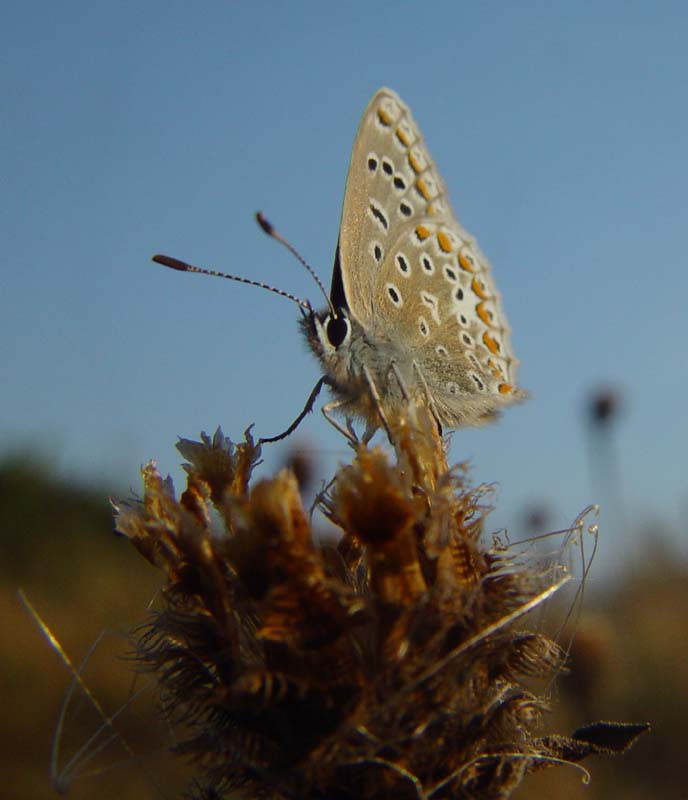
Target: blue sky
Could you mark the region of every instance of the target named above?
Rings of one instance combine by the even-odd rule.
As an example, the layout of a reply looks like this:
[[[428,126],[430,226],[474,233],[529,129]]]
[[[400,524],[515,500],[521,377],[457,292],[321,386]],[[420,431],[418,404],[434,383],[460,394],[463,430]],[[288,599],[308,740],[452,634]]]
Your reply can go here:
[[[266,436],[283,429],[296,416],[319,373],[297,332],[295,306],[257,289],[166,271],[148,261],[156,251],[272,283],[318,302],[317,290],[298,264],[259,231],[251,216],[261,208],[329,283],[350,149],[361,112],[378,86],[389,85],[409,103],[447,183],[454,208],[492,262],[521,362],[520,383],[533,394],[530,403],[507,411],[498,425],[454,434],[452,461],[471,459],[475,481],[499,482],[501,499],[491,523],[522,535],[524,509],[534,502],[548,504],[551,527],[567,524],[587,504],[610,493],[592,480],[583,404],[595,387],[611,385],[623,392],[624,410],[614,435],[620,495],[633,532],[658,518],[680,531],[688,499],[686,468],[688,369],[686,352],[688,129],[688,8],[683,3],[583,2],[304,3],[18,2],[4,4],[0,26],[0,88],[2,93],[0,222],[3,256],[0,284],[1,369],[0,450],[31,447],[51,456],[63,474],[102,477],[138,487],[138,466],[153,456],[179,480],[174,439],[218,426],[235,439],[251,421]],[[315,413],[293,441],[314,444],[329,471],[349,454],[343,440]],[[601,561],[609,564],[629,556],[630,533],[608,518],[602,529]],[[280,464],[285,447],[266,450],[266,474]]]

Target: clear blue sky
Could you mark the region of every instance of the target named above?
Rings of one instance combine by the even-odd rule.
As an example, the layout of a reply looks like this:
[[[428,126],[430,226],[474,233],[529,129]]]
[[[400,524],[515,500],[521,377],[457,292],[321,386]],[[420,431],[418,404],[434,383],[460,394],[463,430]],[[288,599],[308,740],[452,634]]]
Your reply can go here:
[[[63,474],[103,476],[138,487],[138,465],[152,457],[178,478],[175,438],[221,427],[235,439],[251,421],[266,436],[284,428],[300,409],[319,373],[297,332],[294,305],[253,288],[166,271],[148,261],[155,251],[260,279],[319,301],[314,285],[288,254],[260,233],[251,216],[261,208],[329,282],[348,160],[359,117],[375,89],[389,84],[410,104],[450,189],[453,206],[492,262],[521,362],[520,381],[534,396],[527,405],[509,410],[497,426],[455,434],[451,460],[471,459],[475,481],[500,482],[500,504],[492,522],[521,535],[523,509],[533,501],[549,503],[553,526],[563,525],[605,492],[591,483],[582,404],[593,388],[611,383],[624,391],[626,409],[615,434],[626,516],[637,526],[658,516],[678,530],[688,503],[687,255],[688,209],[688,6],[680,2],[522,2],[362,3],[8,2],[0,17],[1,129],[0,450],[29,446],[53,456]],[[343,442],[317,413],[303,426],[300,440],[314,442],[329,466],[348,456]],[[603,532],[602,561],[616,559],[627,533],[610,525]],[[278,466],[284,450],[266,451],[266,471]]]

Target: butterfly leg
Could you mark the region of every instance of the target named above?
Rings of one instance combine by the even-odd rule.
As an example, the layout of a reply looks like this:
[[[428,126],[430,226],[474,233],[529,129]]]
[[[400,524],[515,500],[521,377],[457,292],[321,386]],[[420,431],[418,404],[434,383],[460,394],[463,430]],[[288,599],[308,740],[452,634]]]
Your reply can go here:
[[[290,435],[298,426],[312,409],[315,402],[324,384],[331,385],[331,382],[328,376],[322,376],[316,384],[309,397],[303,410],[292,424],[282,433],[273,437],[263,438],[259,438],[259,444],[272,443],[282,440]]]
[[[346,426],[351,436],[351,440],[356,444],[360,443],[359,442],[359,438],[354,428],[352,419],[347,416],[346,419]]]
[[[440,437],[442,434],[442,427],[437,408],[422,371],[418,363],[414,359],[413,366],[423,387],[430,411],[437,425],[438,430]]]
[[[344,407],[348,404],[348,400],[335,400],[324,405],[321,409],[324,417],[331,425],[347,439],[352,446],[357,446],[360,442],[354,430],[350,419],[347,417],[346,427],[343,426],[330,414],[334,411]]]
[[[406,385],[402,378],[397,365],[395,361],[392,361],[388,371],[388,378],[389,374],[393,374],[397,381],[400,390],[407,405],[410,401],[410,396],[406,387]]]
[[[389,424],[382,407],[382,402],[376,385],[368,368],[364,364],[363,372],[366,382],[380,419],[391,443],[393,439]],[[370,440],[379,426],[375,423],[368,422],[362,443],[367,444]]]

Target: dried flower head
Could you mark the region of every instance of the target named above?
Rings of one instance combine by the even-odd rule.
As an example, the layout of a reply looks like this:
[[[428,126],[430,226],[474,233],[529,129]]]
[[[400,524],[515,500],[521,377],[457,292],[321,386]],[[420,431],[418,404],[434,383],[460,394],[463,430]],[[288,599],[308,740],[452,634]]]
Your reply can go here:
[[[538,736],[537,727],[547,702],[532,689],[532,677],[550,677],[563,668],[564,652],[542,633],[523,628],[528,612],[546,601],[568,579],[562,567],[539,568],[518,563],[508,550],[486,546],[481,537],[487,507],[485,493],[466,487],[464,469],[448,469],[443,444],[430,415],[417,408],[391,426],[395,460],[380,448],[357,445],[352,463],[341,468],[319,502],[322,511],[343,533],[336,547],[316,541],[293,473],[287,469],[250,487],[251,474],[261,455],[248,430],[243,443],[235,445],[218,432],[197,442],[180,441],[189,483],[179,500],[152,463],[143,468],[144,500],[117,505],[117,530],[166,575],[163,606],[143,629],[137,646],[140,663],[158,675],[164,711],[187,732],[177,751],[196,760],[199,773],[193,796],[216,799],[230,792],[251,798],[353,800],[387,798],[508,798],[527,772],[562,761],[576,762],[590,753],[623,751],[647,727],[598,723],[568,736]]]

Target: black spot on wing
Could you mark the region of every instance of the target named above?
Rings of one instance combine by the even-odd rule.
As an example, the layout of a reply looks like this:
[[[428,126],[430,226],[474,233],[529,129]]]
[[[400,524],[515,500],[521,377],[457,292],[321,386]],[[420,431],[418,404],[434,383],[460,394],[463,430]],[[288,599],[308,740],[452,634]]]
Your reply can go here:
[[[381,208],[379,208],[375,203],[370,203],[369,208],[372,215],[381,225],[386,232],[389,227],[389,223]]]

